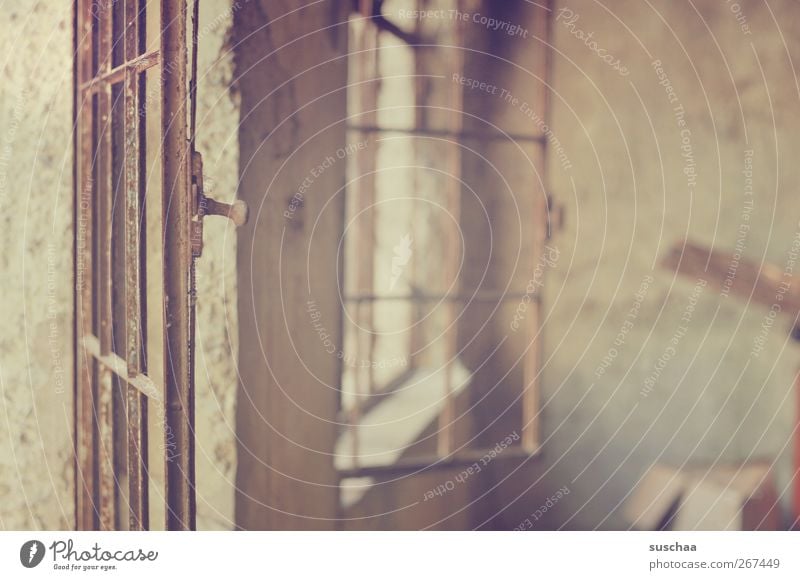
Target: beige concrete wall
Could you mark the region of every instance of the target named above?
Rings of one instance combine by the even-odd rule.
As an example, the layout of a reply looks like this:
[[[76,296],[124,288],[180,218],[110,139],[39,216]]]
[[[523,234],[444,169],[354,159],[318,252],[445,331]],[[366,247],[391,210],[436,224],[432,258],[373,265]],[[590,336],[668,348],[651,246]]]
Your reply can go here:
[[[198,529],[232,529],[236,464],[235,425],[238,343],[238,328],[236,270],[236,230],[227,220],[220,218],[205,219],[203,256],[198,262],[197,276],[198,290],[196,342],[197,433]],[[198,137],[197,148],[203,155],[207,194],[219,200],[229,202],[236,197],[238,182],[238,145],[239,111],[238,98],[230,88],[233,72],[233,51],[228,39],[235,12],[242,9],[246,0],[204,0],[201,5],[199,34],[199,70],[197,127]]]
[[[0,529],[60,529],[73,527],[72,410],[72,366],[73,264],[72,241],[72,3],[64,0],[10,3],[0,12],[0,45],[2,49],[2,82],[0,90],[0,243],[0,290],[2,297],[0,333]],[[236,321],[235,240],[232,229],[220,219],[208,219],[205,250],[198,267],[197,380],[197,417],[198,525],[202,528],[232,528],[235,452],[232,422],[235,400]],[[203,1],[201,15],[198,147],[205,153],[206,182],[215,197],[228,201],[236,190],[238,106],[230,94],[231,58],[226,41],[236,4],[228,0]]]
[[[8,4],[0,14],[0,44],[2,51],[0,102],[0,263],[0,424],[0,529],[41,528],[69,528],[73,523],[72,425],[72,163],[71,118],[72,110],[71,7],[69,1]]]
[[[745,258],[775,263],[782,271],[798,229],[795,190],[800,177],[796,156],[798,128],[796,76],[790,62],[799,56],[797,5],[789,1],[775,2],[704,0],[695,3],[569,0],[557,2],[557,9],[569,9],[580,18],[568,28],[568,17],[552,23],[556,47],[552,126],[573,167],[565,170],[554,155],[549,158],[550,189],[568,208],[567,228],[555,240],[562,257],[548,279],[544,418],[545,458],[529,482],[538,487],[539,504],[564,485],[571,490],[538,525],[572,528],[625,527],[617,507],[648,465],[657,460],[671,463],[737,461],[758,457],[775,460],[781,490],[790,478],[790,439],[794,418],[793,373],[800,362],[800,349],[787,339],[789,321],[778,320],[767,334],[765,349],[758,357],[751,353],[769,309],[706,289],[701,292],[689,324],[680,321],[693,299],[694,283],[658,269],[656,263],[674,241],[684,236],[733,251],[741,223],[750,224],[742,251]],[[674,107],[682,103],[696,170],[696,186],[691,184]],[[621,75],[572,32],[580,28],[630,71]],[[749,222],[742,217],[748,201],[744,171],[746,151],[753,150],[753,208]],[[641,393],[681,326],[688,327],[653,386]],[[660,60],[679,100],[671,105],[651,62]],[[637,317],[628,316],[637,301],[635,293],[652,276]],[[618,349],[615,359],[599,376],[595,373],[611,347]],[[634,323],[620,347],[613,342],[627,319]],[[524,508],[507,511],[525,517]]]

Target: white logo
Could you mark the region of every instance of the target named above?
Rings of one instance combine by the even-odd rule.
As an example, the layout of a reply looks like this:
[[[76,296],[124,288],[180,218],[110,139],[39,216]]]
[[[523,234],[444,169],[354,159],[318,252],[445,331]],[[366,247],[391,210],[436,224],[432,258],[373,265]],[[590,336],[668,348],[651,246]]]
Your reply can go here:
[[[23,544],[20,550],[20,560],[22,565],[27,568],[33,568],[40,564],[45,555],[45,547],[43,543],[37,540],[30,540]]]

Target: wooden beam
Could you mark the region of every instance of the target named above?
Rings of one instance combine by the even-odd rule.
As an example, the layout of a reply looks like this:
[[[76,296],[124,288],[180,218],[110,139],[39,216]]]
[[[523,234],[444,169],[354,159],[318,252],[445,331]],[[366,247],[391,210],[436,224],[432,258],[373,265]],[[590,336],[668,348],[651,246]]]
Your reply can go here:
[[[800,285],[792,276],[773,264],[756,262],[742,258],[735,251],[715,250],[688,241],[676,243],[663,258],[661,265],[665,268],[691,278],[704,280],[724,294],[729,294],[751,302],[769,307],[779,303],[781,314],[795,318],[800,311]]]
[[[338,479],[333,462],[341,362],[335,352],[343,348],[341,306],[336,281],[340,257],[339,243],[344,227],[345,139],[347,68],[347,3],[309,3],[298,0],[253,0],[234,13],[236,76],[241,98],[239,197],[252,207],[251,221],[239,230],[238,247],[240,361],[237,418],[238,453],[236,511],[236,526],[245,529],[330,529],[335,526],[338,509]],[[313,302],[318,318],[309,317],[309,300]],[[325,338],[317,330],[324,327]]]

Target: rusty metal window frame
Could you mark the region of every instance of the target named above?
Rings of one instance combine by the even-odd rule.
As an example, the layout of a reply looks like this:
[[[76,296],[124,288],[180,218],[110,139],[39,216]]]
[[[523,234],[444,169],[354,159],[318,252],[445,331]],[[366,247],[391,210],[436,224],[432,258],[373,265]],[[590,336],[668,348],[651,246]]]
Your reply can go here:
[[[76,529],[150,529],[148,437],[148,411],[163,411],[163,432],[170,437],[164,448],[164,527],[168,529],[195,529],[194,430],[191,342],[192,306],[188,297],[192,264],[189,236],[191,179],[187,135],[187,13],[185,0],[75,0],[75,157],[75,383]],[[149,257],[144,244],[146,203],[163,202],[163,304],[146,304],[145,267]],[[148,145],[160,152],[160,200],[145,195],[146,124],[157,122],[162,142]],[[164,313],[164,338],[162,351],[146,353],[146,307]],[[145,74],[151,69],[159,70],[160,120],[148,116]],[[163,384],[156,384],[146,372],[151,357],[163,357]],[[123,218],[122,234],[111,224],[119,215]],[[115,118],[117,99],[121,99],[122,115]],[[122,350],[114,331],[124,334]],[[144,51],[152,38],[157,48]],[[121,471],[127,476],[127,486],[120,478]],[[115,204],[124,204],[116,216]],[[147,17],[155,9],[159,18]],[[119,257],[114,247],[123,248]]]
[[[448,312],[445,325],[446,361],[444,405],[438,416],[435,454],[398,460],[386,465],[358,465],[359,444],[358,424],[368,404],[362,403],[363,395],[384,395],[376,390],[372,366],[355,371],[356,404],[350,409],[345,409],[339,422],[352,433],[353,468],[339,469],[340,479],[409,474],[433,468],[449,468],[457,464],[472,463],[485,455],[487,450],[456,448],[454,439],[455,397],[453,393],[452,362],[457,354],[458,305],[471,301],[498,303],[522,299],[523,293],[483,292],[465,294],[460,291],[457,268],[459,261],[457,224],[445,229],[447,254],[442,274],[444,288],[452,288],[448,293],[404,296],[376,294],[373,287],[375,178],[376,163],[374,151],[368,147],[367,153],[358,160],[357,168],[360,184],[354,199],[349,198],[364,222],[355,230],[359,248],[363,250],[351,266],[356,272],[356,291],[343,294],[344,302],[355,306],[355,360],[373,360],[374,340],[364,329],[373,329],[373,305],[380,301],[403,301],[410,302],[441,301]],[[424,46],[418,20],[415,32],[401,31],[380,13],[380,0],[359,0],[359,15],[364,23],[359,34],[351,35],[351,61],[360,101],[359,124],[348,123],[348,131],[363,138],[379,136],[383,133],[405,133],[413,136],[437,138],[448,142],[448,169],[451,175],[461,175],[461,143],[463,139],[496,138],[536,142],[546,151],[547,140],[542,136],[510,134],[490,135],[465,131],[463,127],[463,87],[454,82],[449,102],[452,112],[445,130],[423,127],[422,107],[418,106],[414,127],[410,129],[382,127],[377,122],[378,99],[377,87],[380,76],[377,65],[378,35],[381,31],[391,33],[407,44]],[[540,447],[539,404],[539,372],[541,364],[541,323],[540,302],[536,296],[525,327],[528,346],[523,359],[522,414],[522,433],[519,444],[508,449],[503,457],[523,458],[538,454]],[[541,196],[534,196],[532,222],[543,226],[530,228],[531,261],[535,264],[550,233],[548,200]],[[456,39],[451,48],[453,69],[450,73],[464,73],[463,21],[454,22]],[[534,37],[549,39],[549,2],[536,6]],[[446,195],[446,209],[451,215],[460,216],[460,183],[451,178]],[[549,102],[545,87],[535,88],[530,101],[546,113]],[[419,70],[421,54],[418,49],[415,59],[415,97],[418,103],[424,102]],[[549,57],[546,51],[539,51],[537,68],[543,79],[549,76]],[[413,354],[419,346],[418,331],[411,331],[408,352]],[[415,0],[416,9],[424,9],[424,0]],[[464,12],[463,0],[456,0],[456,5]]]

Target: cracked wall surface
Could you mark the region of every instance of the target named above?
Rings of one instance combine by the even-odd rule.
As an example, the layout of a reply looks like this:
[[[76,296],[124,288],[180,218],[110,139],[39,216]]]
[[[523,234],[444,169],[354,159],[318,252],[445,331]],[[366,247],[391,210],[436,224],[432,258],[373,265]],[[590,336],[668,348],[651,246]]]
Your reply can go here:
[[[73,521],[72,418],[72,157],[71,123],[72,111],[71,7],[70,2],[4,3],[0,15],[0,45],[2,49],[2,88],[0,92],[0,225],[2,304],[0,311],[0,529],[58,529],[71,527]]]
[[[238,337],[236,266],[236,230],[227,220],[213,217],[205,220],[203,257],[198,261],[197,279],[198,283],[196,373],[198,438],[197,443],[198,529],[232,529],[236,462],[234,413],[236,400]],[[238,145],[239,109],[237,96],[230,91],[233,66],[233,52],[229,37],[234,12],[240,9],[245,0],[202,1],[198,37],[199,47],[199,68],[197,128],[197,148],[203,154],[207,194],[221,201],[230,202],[236,197],[238,181]]]

